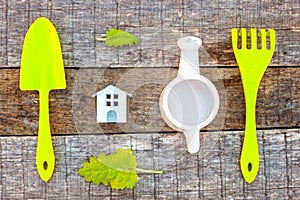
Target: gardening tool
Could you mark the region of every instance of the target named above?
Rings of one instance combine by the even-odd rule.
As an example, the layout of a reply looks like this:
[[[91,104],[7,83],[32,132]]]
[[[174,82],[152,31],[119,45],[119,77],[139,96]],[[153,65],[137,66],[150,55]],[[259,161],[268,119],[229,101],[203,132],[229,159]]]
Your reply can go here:
[[[242,28],[239,33],[236,28],[232,28],[232,44],[234,52],[240,71],[244,92],[246,108],[246,117],[244,139],[240,161],[240,166],[244,179],[249,183],[253,182],[257,174],[259,167],[259,153],[256,132],[256,101],[259,84],[272,58],[275,48],[276,39],[275,32],[272,28],[267,31],[261,28],[257,35],[256,29],[251,29],[248,35],[251,40],[251,48],[247,48],[247,36],[246,29]],[[261,43],[261,48],[257,48],[257,36],[260,37]],[[241,48],[238,47],[238,37],[241,36]],[[267,36],[269,36],[269,45],[267,45]]]
[[[163,91],[160,98],[160,109],[163,119],[169,126],[178,131],[184,132],[185,136],[186,136],[188,152],[193,153],[198,152],[200,147],[199,134],[200,129],[208,125],[215,117],[219,108],[219,97],[217,89],[210,80],[200,74],[199,67],[199,63],[198,50],[203,42],[199,38],[191,36],[187,36],[178,40],[177,43],[181,50],[181,56],[179,66],[178,76],[170,82]]]
[[[38,142],[36,156],[36,163],[39,174],[42,180],[46,182],[50,179],[54,171],[55,159],[51,137],[49,115],[49,104],[48,100],[50,91],[54,89],[66,89],[66,84],[64,67],[59,38],[55,28],[51,22],[45,16],[40,18],[36,19],[29,29],[25,37],[22,54],[20,76],[20,90],[38,90],[40,98],[39,119]]]

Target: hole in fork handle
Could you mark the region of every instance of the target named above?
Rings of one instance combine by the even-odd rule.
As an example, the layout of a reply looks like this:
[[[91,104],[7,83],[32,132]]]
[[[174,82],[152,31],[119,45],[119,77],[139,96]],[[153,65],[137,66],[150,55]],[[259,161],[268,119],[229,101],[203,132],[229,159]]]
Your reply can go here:
[[[46,170],[48,169],[48,165],[47,161],[44,161],[43,164],[43,169]]]

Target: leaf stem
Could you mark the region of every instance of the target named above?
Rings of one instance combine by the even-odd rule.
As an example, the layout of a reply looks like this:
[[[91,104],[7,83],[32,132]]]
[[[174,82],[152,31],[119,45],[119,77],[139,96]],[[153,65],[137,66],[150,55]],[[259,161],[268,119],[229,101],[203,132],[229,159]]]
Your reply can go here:
[[[107,38],[96,38],[96,41],[106,41]]]
[[[157,174],[161,174],[164,172],[160,170],[148,170],[137,168],[136,169],[137,172],[146,173]]]

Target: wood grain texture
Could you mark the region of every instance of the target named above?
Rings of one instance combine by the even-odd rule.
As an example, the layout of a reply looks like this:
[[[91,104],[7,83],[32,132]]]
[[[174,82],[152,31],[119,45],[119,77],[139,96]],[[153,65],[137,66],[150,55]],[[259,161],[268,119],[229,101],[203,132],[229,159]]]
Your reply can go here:
[[[118,0],[118,1],[89,0],[73,1],[69,0],[65,1],[55,0],[47,1],[31,0],[25,1],[9,0],[0,3],[0,66],[19,67],[24,36],[31,23],[38,17],[43,16],[50,18],[56,27],[61,39],[64,60],[67,67],[77,66],[84,67],[91,67],[95,66],[102,67],[114,66],[121,67],[133,66],[144,67],[172,67],[178,63],[179,50],[175,42],[184,35],[194,35],[203,39],[203,46],[200,51],[201,57],[201,65],[214,66],[218,65],[225,66],[236,65],[231,46],[231,28],[238,27],[253,28],[274,28],[277,33],[277,47],[271,65],[280,65],[299,66],[299,33],[300,29],[299,14],[299,0],[289,0],[277,2],[271,1],[241,1],[229,0],[213,1],[209,0],[197,1],[183,1],[179,0],[165,1],[153,1],[149,0],[135,1]],[[141,41],[140,45],[135,45],[131,47],[116,48],[106,47],[104,43],[96,42],[95,38],[100,36],[113,27],[123,29],[136,35]]]
[[[131,134],[111,135],[103,134],[79,136],[57,136],[53,137],[56,160],[55,172],[50,182],[46,184],[39,179],[35,166],[35,150],[37,137],[33,136],[21,137],[0,137],[1,173],[0,195],[1,199],[253,199],[297,199],[300,194],[299,158],[300,138],[299,129],[271,130],[258,131],[259,148],[261,160],[259,173],[253,184],[246,184],[242,179],[239,167],[239,160],[242,131],[208,132],[201,134],[201,148],[199,153],[191,155],[186,152],[184,135],[179,133],[165,134],[150,133],[146,134]],[[148,169],[161,169],[165,172],[161,175],[139,174],[139,181],[134,189],[128,189],[121,191],[111,189],[102,185],[98,186],[86,182],[76,172],[91,155],[96,156],[99,152],[112,153],[118,148],[131,148],[137,157],[138,167]]]
[[[51,0],[47,1],[33,0],[0,0],[0,199],[168,199],[298,199],[300,195],[300,110],[299,33],[300,29],[299,12],[300,2],[296,0],[275,1],[269,0],[248,1],[225,0],[211,1],[174,0],[162,1],[140,0],[129,1],[121,0],[110,1],[106,0]],[[52,91],[50,95],[50,115],[56,161],[55,172],[49,183],[42,182],[37,173],[35,159],[37,139],[39,100],[38,91],[19,91],[19,68],[24,37],[31,23],[39,16],[48,17],[55,25],[60,37],[67,78],[67,90]],[[186,35],[199,36],[203,41],[203,45],[199,50],[201,74],[212,80],[220,94],[220,110],[215,120],[200,133],[200,152],[193,155],[187,153],[184,135],[169,128],[161,118],[159,110],[159,97],[166,84],[176,76],[180,53],[176,43],[178,39]],[[277,36],[277,45],[272,61],[263,78],[259,88],[257,104],[257,120],[260,161],[260,170],[253,184],[247,184],[240,173],[239,160],[242,145],[245,114],[243,91],[240,76],[232,50],[230,32],[232,27],[259,28],[275,28]],[[137,157],[140,168],[164,170],[162,175],[139,174],[139,181],[134,189],[121,191],[113,190],[109,187],[97,186],[86,182],[77,173],[83,162],[101,152],[112,153],[118,148],[131,148]],[[111,83],[134,95],[129,100],[129,122],[125,124],[96,124],[95,99],[89,97]],[[140,39],[141,43],[130,47],[112,48],[94,39],[114,27],[122,29],[134,34]]]
[[[50,95],[50,110],[51,128],[53,134],[70,134],[77,131],[81,134],[102,133],[117,133],[124,132],[128,133],[153,132],[172,132],[173,130],[166,126],[160,115],[159,106],[159,97],[166,84],[176,77],[178,68],[167,69],[163,68],[121,68],[117,69],[109,68],[105,69],[94,69],[66,70],[68,89],[52,91]],[[284,68],[271,68],[267,70],[259,89],[257,104],[257,128],[299,127],[300,100],[300,74],[297,68],[282,67]],[[0,74],[0,108],[1,114],[0,119],[0,135],[31,135],[37,133],[38,123],[39,100],[38,91],[20,91],[18,87],[19,69],[1,69]],[[204,130],[230,130],[244,129],[245,117],[245,110],[242,86],[238,69],[218,68],[210,68],[208,69],[201,69],[201,73],[215,83],[220,95],[220,109],[215,121]],[[128,123],[122,124],[97,124],[96,119],[96,101],[91,95],[111,84],[115,85],[126,92],[133,94],[129,101]]]

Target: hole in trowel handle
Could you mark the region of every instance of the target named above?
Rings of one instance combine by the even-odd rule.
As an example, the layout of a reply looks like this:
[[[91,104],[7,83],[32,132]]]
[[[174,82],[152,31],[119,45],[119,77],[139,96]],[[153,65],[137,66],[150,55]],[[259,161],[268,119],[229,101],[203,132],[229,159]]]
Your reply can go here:
[[[251,172],[252,168],[252,163],[250,161],[248,164],[248,171]]]
[[[199,151],[200,147],[200,141],[199,141],[200,139],[199,134],[200,130],[186,130],[185,132],[184,130],[185,137],[186,135],[187,148],[189,153],[197,153]]]
[[[44,170],[47,170],[48,168],[48,164],[46,160],[45,162],[44,160],[43,165]]]

